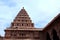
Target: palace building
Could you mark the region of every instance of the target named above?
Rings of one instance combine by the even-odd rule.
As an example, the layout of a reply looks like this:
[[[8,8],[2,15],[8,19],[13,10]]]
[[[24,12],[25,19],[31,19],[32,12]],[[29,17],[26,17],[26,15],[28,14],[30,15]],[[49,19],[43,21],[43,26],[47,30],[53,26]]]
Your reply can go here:
[[[20,12],[19,10],[19,12],[11,24],[11,26],[10,27],[5,29],[4,32],[5,30],[5,36],[4,37],[0,36],[0,40],[60,40],[60,12],[50,23],[49,22],[45,28],[36,28],[34,27],[34,23],[32,23],[32,21],[27,12],[23,7]]]

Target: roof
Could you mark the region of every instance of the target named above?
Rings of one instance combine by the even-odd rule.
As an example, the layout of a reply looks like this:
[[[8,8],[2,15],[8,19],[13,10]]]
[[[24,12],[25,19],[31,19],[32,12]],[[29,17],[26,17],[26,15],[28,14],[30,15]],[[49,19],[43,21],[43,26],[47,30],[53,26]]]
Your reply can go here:
[[[5,30],[25,30],[30,31],[28,30],[33,31],[42,31],[44,29],[42,28],[8,28]]]
[[[54,18],[51,22],[47,24],[43,30],[47,29],[50,25],[58,19],[60,19],[60,13],[55,17]]]

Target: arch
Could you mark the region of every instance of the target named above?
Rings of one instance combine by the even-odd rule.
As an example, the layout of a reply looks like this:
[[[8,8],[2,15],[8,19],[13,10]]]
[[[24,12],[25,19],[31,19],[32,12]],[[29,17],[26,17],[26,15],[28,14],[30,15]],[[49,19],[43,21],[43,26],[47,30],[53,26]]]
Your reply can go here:
[[[53,40],[59,40],[59,36],[58,38],[57,33],[55,29],[53,29],[52,32],[53,36]]]
[[[49,33],[47,31],[46,36],[46,40],[51,40],[50,37]]]

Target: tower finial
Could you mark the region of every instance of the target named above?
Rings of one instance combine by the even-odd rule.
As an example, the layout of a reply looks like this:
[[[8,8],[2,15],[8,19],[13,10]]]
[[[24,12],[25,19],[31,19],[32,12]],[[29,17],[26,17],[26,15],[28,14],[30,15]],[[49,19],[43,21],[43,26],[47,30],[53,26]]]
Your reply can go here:
[[[24,7],[23,8],[24,10]]]

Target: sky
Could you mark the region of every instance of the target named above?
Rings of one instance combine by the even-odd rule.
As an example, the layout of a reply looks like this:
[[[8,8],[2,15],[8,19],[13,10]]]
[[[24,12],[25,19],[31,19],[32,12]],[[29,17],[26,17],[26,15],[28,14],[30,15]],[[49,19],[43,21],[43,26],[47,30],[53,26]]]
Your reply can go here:
[[[13,20],[21,9],[22,9],[23,6],[31,18],[33,22],[34,23],[36,28],[43,28],[55,17],[60,13],[60,0],[0,0],[0,35],[3,36],[4,36],[5,32],[3,31],[7,28],[10,27],[11,23],[12,21],[13,23]]]

